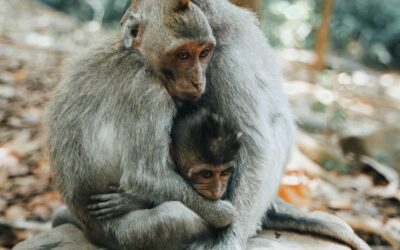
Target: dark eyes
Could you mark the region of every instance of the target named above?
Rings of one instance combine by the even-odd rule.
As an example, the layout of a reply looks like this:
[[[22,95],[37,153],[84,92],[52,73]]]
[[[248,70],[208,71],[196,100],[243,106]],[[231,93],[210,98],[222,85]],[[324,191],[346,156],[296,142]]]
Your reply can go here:
[[[177,57],[181,60],[186,60],[190,58],[190,53],[186,51],[182,51],[178,53]]]
[[[182,51],[177,54],[178,59],[183,60],[188,60],[191,56],[191,54],[187,51]],[[202,51],[201,52],[199,56],[200,59],[204,59],[208,57],[210,55],[211,51],[211,49],[207,48]]]
[[[204,49],[200,54],[200,58],[203,59],[205,58],[210,54],[211,50],[207,48],[208,49]]]
[[[199,174],[202,178],[207,179],[211,178],[213,175],[214,174],[210,171],[201,171]]]
[[[209,179],[213,177],[213,172],[211,171],[205,170],[198,173],[198,175],[204,179]],[[220,173],[220,176],[225,177],[229,176],[233,170],[233,167],[231,167],[225,170]]]
[[[226,176],[230,175],[231,171],[232,173],[233,168],[231,168],[233,167],[229,168],[221,172],[221,176]]]

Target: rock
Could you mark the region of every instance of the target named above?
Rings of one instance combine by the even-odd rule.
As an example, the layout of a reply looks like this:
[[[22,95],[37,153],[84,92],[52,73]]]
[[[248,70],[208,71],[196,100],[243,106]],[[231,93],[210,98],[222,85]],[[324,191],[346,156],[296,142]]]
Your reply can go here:
[[[257,237],[250,239],[247,246],[247,250],[322,250],[351,250],[349,247],[333,241],[324,238],[320,238],[316,236],[307,235],[303,235],[291,232],[275,231],[262,231]]]
[[[37,249],[46,250],[95,250],[100,248],[95,246],[85,239],[83,232],[74,226],[70,224],[66,224],[58,227],[47,232],[42,233],[33,237],[29,238],[25,241],[20,243],[13,248],[15,250],[39,250]]]
[[[314,236],[302,235],[290,232],[264,231],[256,237],[249,240],[247,250],[318,250],[322,249],[327,250],[350,250],[350,248],[326,239],[322,239]],[[89,242],[85,239],[83,233],[73,225],[67,224],[68,225],[63,225],[49,231],[30,238],[14,247],[13,250],[35,250],[40,249],[44,250],[48,249],[57,250],[93,250],[100,249]]]

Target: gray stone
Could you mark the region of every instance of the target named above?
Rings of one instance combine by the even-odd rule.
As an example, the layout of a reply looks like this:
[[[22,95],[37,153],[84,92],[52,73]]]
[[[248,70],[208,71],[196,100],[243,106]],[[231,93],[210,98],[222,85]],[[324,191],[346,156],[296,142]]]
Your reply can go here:
[[[16,245],[13,249],[18,250],[93,250],[100,249],[95,246],[85,239],[83,232],[74,226],[70,224],[66,224],[53,229],[30,238]]]
[[[262,231],[257,237],[253,238],[248,241],[247,250],[322,250],[352,250],[346,246],[336,242],[326,239],[320,238],[316,236],[307,235],[303,235],[291,232],[273,231]]]

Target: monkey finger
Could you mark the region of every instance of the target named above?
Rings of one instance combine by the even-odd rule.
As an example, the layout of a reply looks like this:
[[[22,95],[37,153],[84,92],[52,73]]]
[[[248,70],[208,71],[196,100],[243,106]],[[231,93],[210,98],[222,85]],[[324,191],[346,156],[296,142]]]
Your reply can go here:
[[[118,201],[114,200],[108,200],[110,201],[96,203],[88,205],[87,208],[89,210],[93,210],[91,211],[98,210],[106,208],[110,208],[117,207],[119,203]]]
[[[94,211],[90,211],[90,213],[91,215],[96,217],[101,216],[107,215],[108,214],[112,214],[119,213],[122,207],[121,206],[117,206],[117,207],[106,208]]]
[[[97,216],[96,215],[96,219],[99,220],[106,220],[111,219],[116,217],[118,217],[113,214],[105,214],[107,215]]]
[[[101,215],[96,217],[97,220],[106,220],[118,217],[126,213],[125,209],[120,211],[114,211],[107,214]]]
[[[90,200],[95,201],[106,201],[116,198],[120,197],[118,193],[111,193],[109,194],[102,194],[94,195],[90,196]]]
[[[121,215],[120,213],[116,214],[111,213],[109,214],[98,216],[95,218],[98,220],[108,220],[114,218],[115,218]]]
[[[93,211],[90,211],[89,214],[94,217],[104,216],[108,214],[112,214],[112,213],[114,209],[112,208],[109,208],[105,209]]]

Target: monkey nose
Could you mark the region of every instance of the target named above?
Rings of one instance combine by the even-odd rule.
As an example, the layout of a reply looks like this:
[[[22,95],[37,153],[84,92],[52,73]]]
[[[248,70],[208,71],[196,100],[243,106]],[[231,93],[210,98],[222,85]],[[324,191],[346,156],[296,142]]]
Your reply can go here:
[[[198,90],[201,90],[202,83],[194,82],[192,80],[192,86]]]
[[[220,190],[214,190],[211,192],[214,197],[219,198],[220,194]]]

